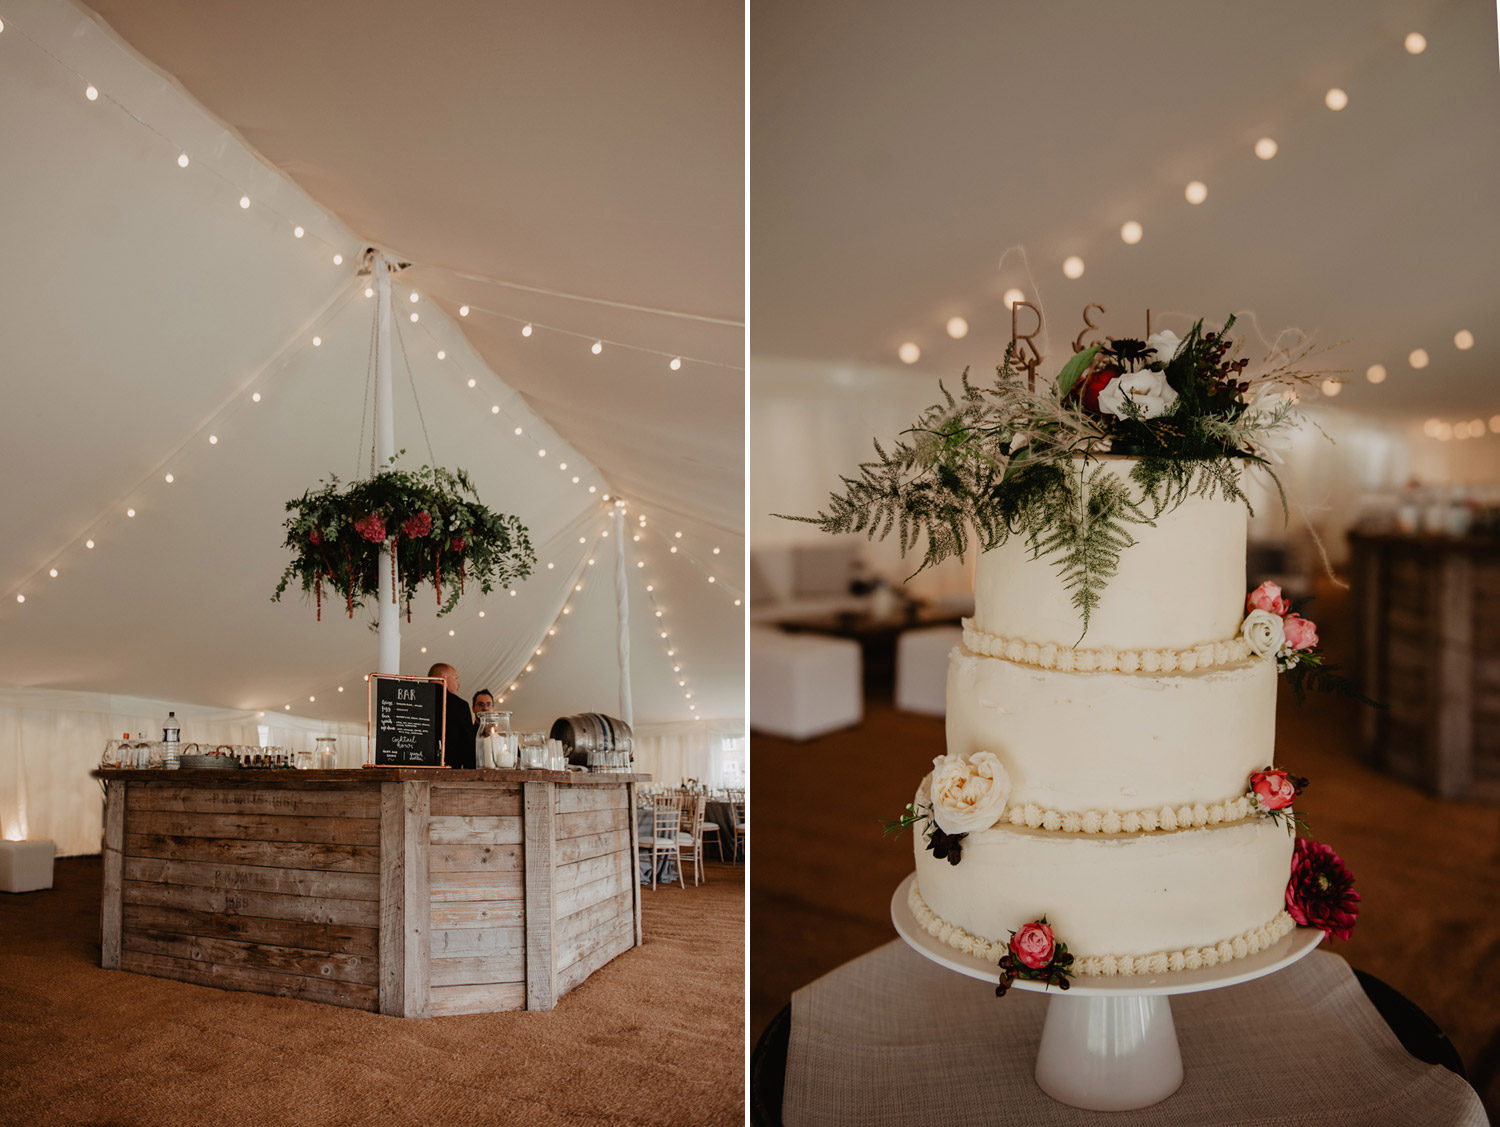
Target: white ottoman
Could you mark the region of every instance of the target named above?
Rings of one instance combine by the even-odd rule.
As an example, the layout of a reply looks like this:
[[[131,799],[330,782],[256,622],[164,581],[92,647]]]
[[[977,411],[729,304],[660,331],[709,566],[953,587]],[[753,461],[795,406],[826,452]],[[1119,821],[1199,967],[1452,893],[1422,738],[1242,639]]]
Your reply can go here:
[[[962,628],[957,626],[937,626],[906,631],[899,636],[896,649],[896,670],[895,703],[899,710],[942,716],[946,715],[946,687],[950,651],[962,641]]]
[[[862,661],[860,646],[852,641],[813,634],[789,634],[770,629],[752,629],[750,665],[751,728],[763,733],[795,740],[806,740],[831,731],[859,724],[863,716]]]
[[[18,893],[51,888],[53,883],[53,867],[56,844],[50,840],[30,840],[20,841],[0,840],[0,891]]]

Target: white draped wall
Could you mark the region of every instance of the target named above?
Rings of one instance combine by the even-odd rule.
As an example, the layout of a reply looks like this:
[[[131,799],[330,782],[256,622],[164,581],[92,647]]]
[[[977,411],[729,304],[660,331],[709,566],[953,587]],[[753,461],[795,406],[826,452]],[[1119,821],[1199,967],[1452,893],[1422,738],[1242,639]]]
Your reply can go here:
[[[266,744],[310,751],[317,735],[338,736],[339,766],[356,767],[365,759],[365,726],[308,720],[293,715],[210,709],[191,705],[106,694],[0,687],[0,836],[10,839],[52,839],[63,856],[99,852],[103,813],[100,788],[88,773],[98,765],[107,740],[128,733],[159,739],[167,710],[175,710],[182,723],[183,743],[260,744],[259,727],[268,727]]]
[[[651,775],[653,784],[674,784],[692,778],[709,787],[744,786],[743,759],[735,760],[725,752],[728,742],[739,740],[742,748],[745,731],[743,724],[735,722],[720,724],[696,722],[679,724],[642,726],[635,729],[635,758],[637,772]]]

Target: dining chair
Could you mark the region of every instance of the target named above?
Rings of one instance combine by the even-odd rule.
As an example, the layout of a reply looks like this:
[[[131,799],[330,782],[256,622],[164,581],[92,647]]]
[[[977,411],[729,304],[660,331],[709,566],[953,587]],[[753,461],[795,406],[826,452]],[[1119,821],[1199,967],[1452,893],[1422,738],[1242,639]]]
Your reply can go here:
[[[665,795],[656,798],[651,807],[651,839],[638,841],[638,853],[642,855],[649,852],[651,860],[651,883],[653,890],[657,889],[660,858],[667,855],[673,856],[676,860],[679,882],[685,890],[679,841],[681,817],[681,808],[675,796]]]
[[[707,797],[703,795],[703,812],[700,821],[699,835],[702,840],[700,844],[706,845],[710,840],[716,845],[721,863],[725,860],[723,853],[723,837],[720,832],[720,827],[717,821],[711,820],[707,817]]]
[[[742,800],[732,803],[733,819],[733,826],[735,834],[734,851],[734,860],[738,861],[742,843],[747,844],[746,809],[746,803]]]
[[[691,812],[684,820],[688,828],[678,831],[677,840],[679,851],[679,868],[681,864],[681,850],[684,846],[689,848],[695,871],[695,888],[700,882],[700,877],[705,884],[707,877],[703,873],[703,838],[705,827],[706,796],[701,793],[690,797],[684,809],[685,813]]]

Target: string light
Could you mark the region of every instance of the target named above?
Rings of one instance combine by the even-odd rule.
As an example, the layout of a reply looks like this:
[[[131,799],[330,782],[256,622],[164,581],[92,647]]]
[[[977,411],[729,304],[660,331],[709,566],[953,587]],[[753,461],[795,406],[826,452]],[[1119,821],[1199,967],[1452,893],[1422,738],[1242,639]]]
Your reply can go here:
[[[239,202],[240,209],[247,209],[251,206],[251,202],[249,196],[241,196]]]
[[[1206,200],[1207,192],[1206,186],[1203,182],[1195,180],[1187,184],[1185,190],[1185,199],[1191,204],[1196,205],[1200,204]]]
[[[1426,49],[1427,43],[1425,36],[1418,32],[1413,31],[1406,36],[1404,42],[1404,46],[1407,52],[1413,55],[1421,54]]]
[[[1465,329],[1457,332],[1453,338],[1455,347],[1461,350],[1470,350],[1476,341],[1471,331]]]
[[[59,574],[58,570],[54,567],[49,570],[49,576],[52,578],[57,578]]]
[[[85,91],[85,97],[91,101],[95,101],[99,98],[99,93],[96,87],[92,85],[88,85]]]
[[[253,393],[251,398],[253,402],[257,403],[261,402],[262,397],[260,392],[256,391],[258,392]]]
[[[527,323],[523,327],[520,334],[524,337],[530,337],[533,332],[533,327],[531,323]]]
[[[459,307],[459,315],[462,317],[468,317],[470,310],[470,306],[464,305]]]
[[[921,350],[915,342],[908,341],[900,345],[897,351],[899,359],[904,363],[909,365],[917,363],[921,355]]]
[[[602,353],[603,349],[603,345],[602,340],[595,340],[590,350],[594,355],[598,355]]]
[[[1328,109],[1336,112],[1346,108],[1348,101],[1347,93],[1339,88],[1330,88],[1325,95],[1325,104]]]
[[[95,542],[92,538],[86,541],[86,548],[92,550],[95,546]]]
[[[1065,277],[1075,280],[1081,277],[1085,271],[1085,264],[1081,257],[1073,255],[1066,258],[1063,263],[1062,268]]]
[[[1270,160],[1278,153],[1278,145],[1274,139],[1267,137],[1262,137],[1256,141],[1254,148],[1255,155],[1262,160]]]
[[[336,253],[333,257],[333,263],[336,265],[342,265],[343,261],[343,257],[341,253]]]
[[[298,225],[293,230],[294,237],[300,239],[304,237],[305,231],[302,226]]]
[[[446,354],[445,350],[439,350],[436,355],[439,360],[446,360]]]
[[[1025,296],[1022,290],[1015,288],[1010,288],[1004,294],[1002,300],[1004,307],[1008,310],[1013,309],[1015,305],[1025,300]]]
[[[682,365],[682,358],[678,356],[672,359],[669,363],[669,369],[673,371],[677,371],[681,369]]]
[[[1122,225],[1120,234],[1123,241],[1129,245],[1139,244],[1143,236],[1143,228],[1139,222],[1132,220]]]
[[[1387,370],[1382,364],[1374,364],[1367,369],[1366,374],[1368,382],[1378,385],[1386,380],[1387,376]]]
[[[1428,366],[1430,359],[1427,352],[1423,349],[1418,348],[1412,351],[1407,358],[1411,368],[1420,370]]]
[[[312,340],[313,347],[320,347],[322,343],[322,339],[321,336],[314,336]]]
[[[951,339],[962,339],[967,335],[969,328],[968,322],[962,316],[955,316],[950,318],[946,324],[946,330]]]
[[[472,389],[477,386],[477,381],[473,378],[469,378],[467,382],[468,387]]]

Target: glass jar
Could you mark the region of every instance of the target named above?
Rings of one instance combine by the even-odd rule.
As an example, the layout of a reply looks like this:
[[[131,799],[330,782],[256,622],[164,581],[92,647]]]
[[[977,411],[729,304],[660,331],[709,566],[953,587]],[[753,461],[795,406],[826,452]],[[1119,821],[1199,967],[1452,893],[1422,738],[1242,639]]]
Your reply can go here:
[[[479,712],[477,730],[475,763],[477,768],[513,768],[517,765],[514,736],[511,725],[511,712],[494,710]]]
[[[526,732],[519,737],[519,764],[522,768],[535,769],[547,769],[549,764],[548,738],[545,732]]]
[[[335,769],[337,765],[337,738],[331,736],[315,737],[314,768],[319,769]]]

